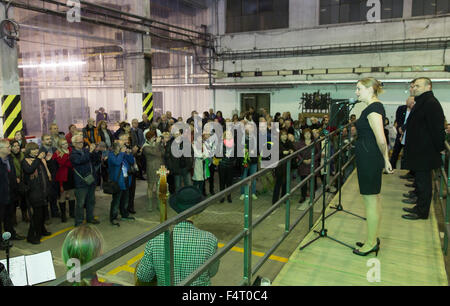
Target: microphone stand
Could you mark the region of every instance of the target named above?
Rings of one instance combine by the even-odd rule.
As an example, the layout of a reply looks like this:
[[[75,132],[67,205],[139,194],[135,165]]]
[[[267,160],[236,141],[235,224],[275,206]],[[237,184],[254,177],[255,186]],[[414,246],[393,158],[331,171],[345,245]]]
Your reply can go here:
[[[7,269],[8,277],[10,274],[10,244],[9,239],[11,238],[11,234],[9,232],[5,232],[2,237],[3,240],[6,246],[6,257]],[[5,234],[9,235],[9,238],[5,239]]]
[[[341,200],[342,179],[342,175],[341,162],[342,158],[341,156],[342,152],[340,152],[338,156],[339,172],[338,180],[339,200],[337,206],[330,206],[330,209],[334,209],[337,210],[331,213],[327,216],[325,217],[327,218],[331,216],[340,211],[341,211],[359,218],[366,220],[366,218],[353,213],[348,211],[343,208]],[[342,130],[339,134],[339,146],[341,149],[342,145]],[[347,114],[348,115],[354,107],[357,104],[353,104],[349,110]],[[336,114],[337,114],[341,111],[342,107],[347,104],[341,104],[340,108]],[[352,132],[348,131],[348,135]],[[347,116],[347,122],[349,117],[350,116]]]
[[[10,275],[10,246],[9,241],[7,241],[6,252],[7,267],[7,271],[9,277]]]
[[[326,182],[322,182],[322,209],[321,224],[322,226],[320,231],[313,230],[316,233],[320,235],[314,239],[306,244],[307,245],[301,246],[299,250],[302,250],[314,242],[321,238],[328,238],[353,250],[355,249],[354,247],[349,245],[330,236],[328,236],[328,231],[325,227],[325,223],[326,199]],[[326,144],[330,145],[330,140],[329,133],[325,133],[326,139]],[[328,164],[327,158],[328,154],[325,155],[325,160],[324,165]]]

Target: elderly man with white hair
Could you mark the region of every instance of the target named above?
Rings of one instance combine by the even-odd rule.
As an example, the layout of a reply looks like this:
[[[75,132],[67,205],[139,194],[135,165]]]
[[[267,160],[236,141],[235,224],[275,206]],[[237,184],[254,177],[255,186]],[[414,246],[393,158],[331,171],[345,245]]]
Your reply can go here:
[[[95,190],[97,179],[97,171],[93,170],[101,163],[101,154],[95,144],[90,145],[89,149],[83,148],[84,145],[83,136],[78,134],[72,137],[72,143],[74,148],[70,156],[70,162],[72,163],[74,170],[75,195],[76,199],[75,214],[75,226],[80,226],[84,220],[84,207],[86,207],[86,218],[88,223],[95,224],[99,224],[100,222],[94,218],[95,196]]]

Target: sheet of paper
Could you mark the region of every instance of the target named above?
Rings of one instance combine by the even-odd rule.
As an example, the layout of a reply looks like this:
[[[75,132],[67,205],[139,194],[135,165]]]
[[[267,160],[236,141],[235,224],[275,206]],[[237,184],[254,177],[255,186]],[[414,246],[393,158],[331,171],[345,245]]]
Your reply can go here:
[[[56,278],[51,251],[47,251],[39,254],[26,256],[25,259],[27,272],[28,280],[29,285],[34,285],[50,281],[56,279]]]
[[[26,286],[28,285],[27,278],[27,273],[26,269],[25,256],[18,256],[20,257],[10,258],[10,278],[14,285],[15,286]],[[6,270],[7,268],[6,258],[5,260],[0,260],[0,261],[5,267]]]

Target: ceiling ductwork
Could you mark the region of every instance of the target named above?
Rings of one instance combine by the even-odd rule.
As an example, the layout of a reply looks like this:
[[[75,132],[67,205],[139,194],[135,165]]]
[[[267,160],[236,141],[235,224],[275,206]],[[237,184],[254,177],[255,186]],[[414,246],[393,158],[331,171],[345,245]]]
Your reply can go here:
[[[256,71],[245,71],[229,72],[227,73],[219,71],[214,74],[214,79],[223,79],[228,78],[239,79],[251,77],[256,77],[299,76],[305,76],[330,75],[339,74],[354,74],[359,75],[365,73],[413,73],[422,72],[426,73],[435,72],[450,72],[450,65],[430,65],[428,66],[396,66],[374,67],[335,68],[318,68],[304,69],[282,70]]]

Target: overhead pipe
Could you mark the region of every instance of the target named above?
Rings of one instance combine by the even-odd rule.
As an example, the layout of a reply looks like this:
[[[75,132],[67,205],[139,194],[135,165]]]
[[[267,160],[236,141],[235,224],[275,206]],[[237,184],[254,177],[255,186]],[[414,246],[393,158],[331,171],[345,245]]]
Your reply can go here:
[[[156,37],[167,40],[178,41],[192,45],[207,48],[209,47],[207,46],[190,41],[162,36],[148,31],[140,30],[129,27],[114,24],[107,22],[102,21],[95,19],[84,17],[80,17],[82,21],[89,23],[95,24],[130,32]],[[54,15],[59,17],[66,18],[66,12],[60,12],[48,9],[27,5],[20,3],[11,3],[12,6],[27,10],[33,11],[45,14]],[[6,3],[6,0],[0,0],[1,3]]]
[[[204,33],[189,29],[188,29],[181,27],[168,24],[163,22],[148,18],[136,15],[118,10],[111,8],[85,1],[80,1],[81,4],[83,4],[102,9],[110,11],[115,13],[119,13],[123,15],[138,19],[152,23],[157,23],[163,25],[168,26],[179,29],[185,31],[190,32],[201,35],[204,35]],[[46,0],[42,0],[40,1],[44,1]]]
[[[159,30],[165,31],[171,33],[191,38],[191,35],[174,31],[149,24],[144,24],[141,22],[127,19],[118,16],[105,13],[100,13],[94,10],[86,8],[82,8],[82,10],[86,11],[86,12],[104,16],[122,21],[133,24],[140,25],[153,28]],[[54,0],[41,0],[41,1],[52,4],[64,6],[70,8],[72,7],[68,5]],[[115,12],[122,12],[115,10],[96,5],[92,5],[103,9],[108,10],[108,11],[112,10]],[[80,1],[81,4],[84,1]]]

